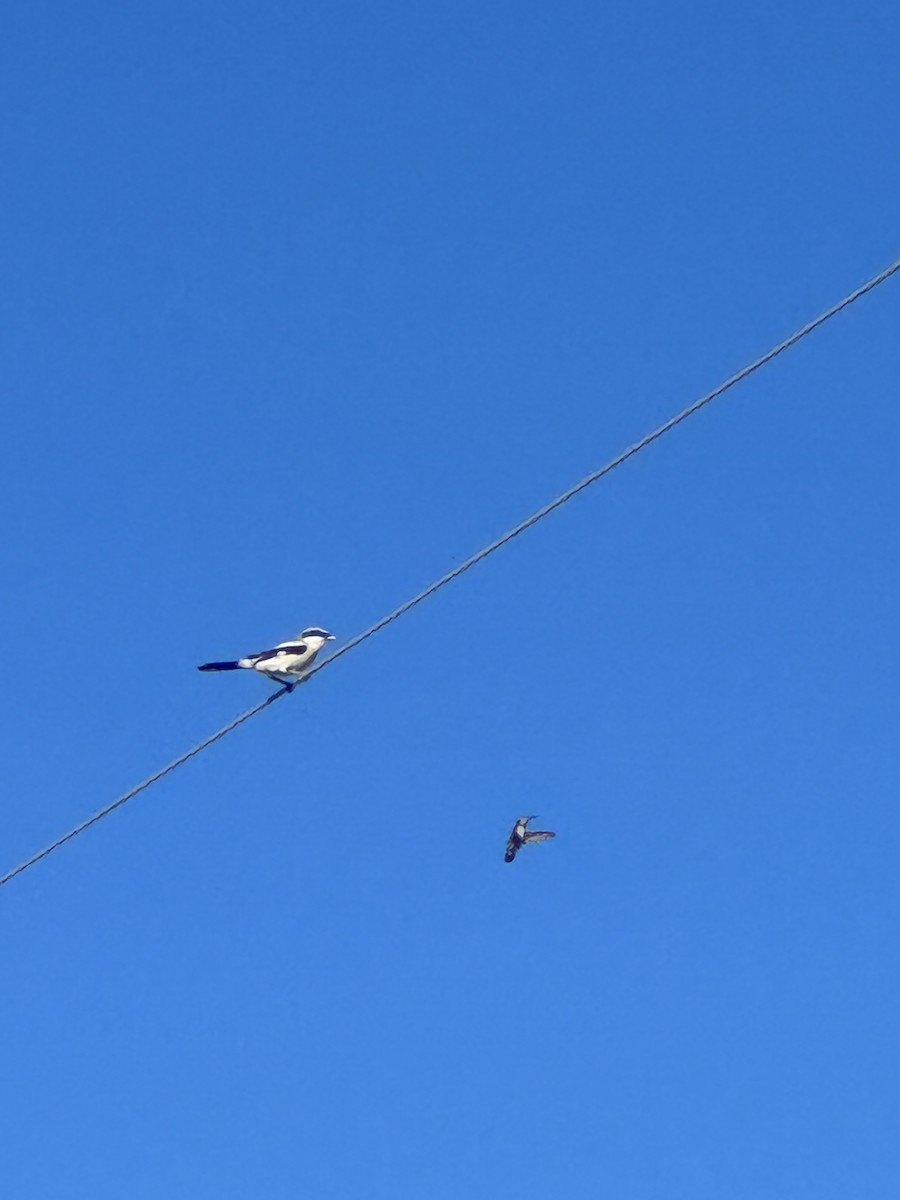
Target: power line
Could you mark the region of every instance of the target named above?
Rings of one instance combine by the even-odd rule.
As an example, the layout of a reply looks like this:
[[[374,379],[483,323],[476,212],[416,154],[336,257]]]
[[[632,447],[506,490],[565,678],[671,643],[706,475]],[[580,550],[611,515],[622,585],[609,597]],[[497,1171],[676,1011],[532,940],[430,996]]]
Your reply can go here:
[[[620,466],[736,385],[744,380],[881,284],[900,270],[900,257],[880,272],[760,357],[731,376],[719,386],[702,396],[601,467],[588,475],[556,498],[339,648],[328,658],[310,670],[299,682],[307,682],[316,674],[436,593],[459,576],[500,549],[578,494]],[[21,874],[250,719],[293,690],[285,687],[270,695],[262,702],[251,708],[23,862],[0,877],[0,887]]]
[[[98,822],[161,779],[222,738],[291,690],[286,687],[271,694],[263,701],[245,712],[177,758],[89,817],[34,855],[0,877],[0,886],[7,883]]]
[[[591,473],[559,496],[380,620],[342,646],[304,677],[304,681],[372,636],[434,594],[466,571],[498,550],[582,491],[601,479],[704,407],[777,357],[900,270],[899,258],[882,271],[756,360],[733,375],[720,385],[695,401],[600,468]]]

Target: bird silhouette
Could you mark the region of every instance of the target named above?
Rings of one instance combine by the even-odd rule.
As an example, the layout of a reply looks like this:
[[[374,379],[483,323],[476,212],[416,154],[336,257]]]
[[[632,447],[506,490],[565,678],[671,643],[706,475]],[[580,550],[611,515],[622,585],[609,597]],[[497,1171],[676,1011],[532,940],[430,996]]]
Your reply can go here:
[[[528,831],[527,826],[529,821],[536,819],[532,816],[522,816],[518,818],[509,837],[505,854],[505,861],[509,863],[515,859],[517,853],[523,846],[533,842],[545,841],[556,836],[553,831]]]

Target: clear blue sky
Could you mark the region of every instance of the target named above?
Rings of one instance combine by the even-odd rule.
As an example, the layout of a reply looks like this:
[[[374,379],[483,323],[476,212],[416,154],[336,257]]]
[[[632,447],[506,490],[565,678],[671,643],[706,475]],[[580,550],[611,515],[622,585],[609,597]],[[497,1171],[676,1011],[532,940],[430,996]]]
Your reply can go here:
[[[771,367],[406,618],[2,891],[2,1191],[33,1200],[360,1200],[723,1200],[884,1200],[898,1181],[900,836],[897,330],[900,282],[894,280]],[[7,869],[268,693],[265,680],[195,670],[322,622],[345,640],[876,272],[898,253],[898,8],[882,0],[856,15],[846,4],[347,3],[10,1],[2,32],[2,229],[4,755],[0,869]],[[518,813],[537,812],[558,838],[503,864],[506,832]]]

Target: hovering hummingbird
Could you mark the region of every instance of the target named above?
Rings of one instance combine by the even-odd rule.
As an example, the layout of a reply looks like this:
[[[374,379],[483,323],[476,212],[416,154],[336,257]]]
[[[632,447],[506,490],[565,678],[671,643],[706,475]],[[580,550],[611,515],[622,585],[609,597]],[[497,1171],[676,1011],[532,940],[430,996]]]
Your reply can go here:
[[[505,854],[505,861],[509,863],[513,861],[522,846],[534,842],[544,841],[556,836],[554,832],[548,831],[530,831],[526,828],[529,821],[536,818],[532,815],[519,817],[514,826],[509,838]]]

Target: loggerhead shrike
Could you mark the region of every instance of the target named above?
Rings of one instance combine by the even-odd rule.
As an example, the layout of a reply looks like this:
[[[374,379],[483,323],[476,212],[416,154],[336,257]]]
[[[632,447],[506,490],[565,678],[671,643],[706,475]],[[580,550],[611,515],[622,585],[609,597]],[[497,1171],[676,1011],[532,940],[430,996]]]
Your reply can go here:
[[[334,640],[334,635],[321,628],[311,627],[304,630],[294,639],[281,643],[270,649],[254,653],[235,661],[213,662],[202,664],[198,669],[202,671],[226,671],[244,668],[253,669],[274,681],[286,685],[290,691],[313,662],[323,645],[329,640]]]
[[[535,842],[547,840],[556,836],[554,832],[548,831],[530,831],[526,828],[529,821],[536,818],[533,816],[523,816],[518,818],[510,835],[504,857],[506,862],[512,862],[523,845]]]

